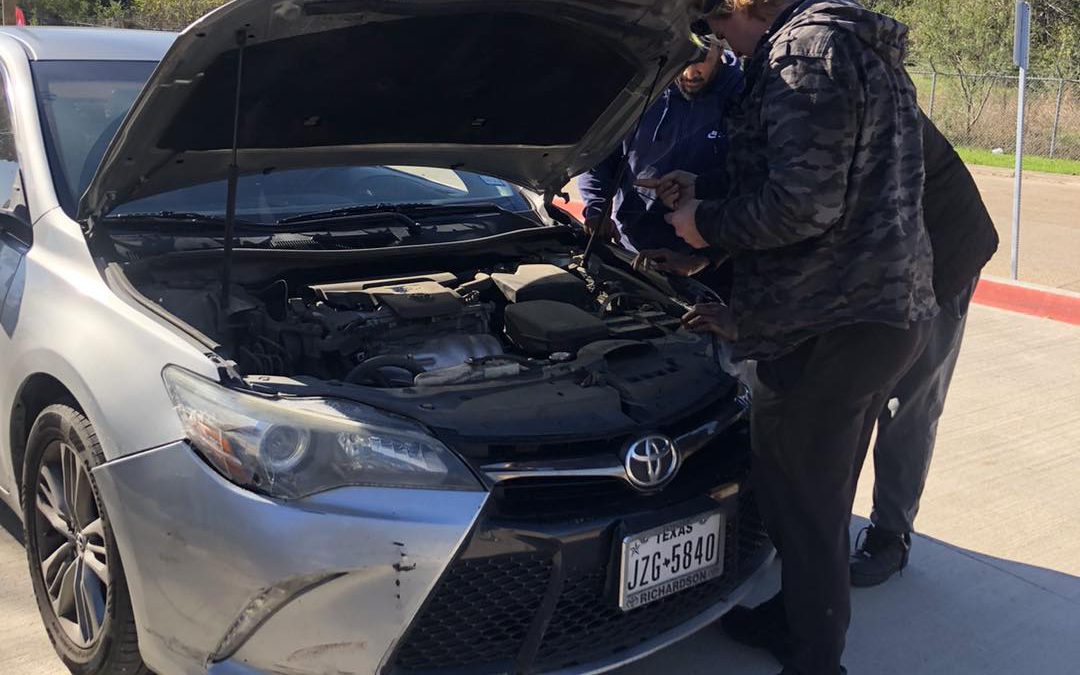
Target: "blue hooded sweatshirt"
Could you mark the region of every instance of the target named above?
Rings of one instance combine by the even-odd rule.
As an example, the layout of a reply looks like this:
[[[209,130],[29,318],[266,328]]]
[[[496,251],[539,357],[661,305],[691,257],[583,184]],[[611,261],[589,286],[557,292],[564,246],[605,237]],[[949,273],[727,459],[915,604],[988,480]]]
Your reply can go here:
[[[685,251],[688,247],[664,220],[664,215],[670,211],[656,197],[654,191],[633,187],[635,179],[659,177],[675,170],[683,170],[698,174],[712,173],[724,167],[727,145],[723,121],[725,106],[741,91],[743,76],[733,57],[726,55],[708,88],[692,99],[687,99],[674,82],[646,112],[636,136],[623,142],[622,146],[592,170],[578,177],[578,186],[585,203],[584,215],[586,219],[601,216],[607,199],[614,193],[613,218],[620,232],[623,246],[635,250],[662,248]],[[625,154],[629,167],[617,192],[615,184]]]

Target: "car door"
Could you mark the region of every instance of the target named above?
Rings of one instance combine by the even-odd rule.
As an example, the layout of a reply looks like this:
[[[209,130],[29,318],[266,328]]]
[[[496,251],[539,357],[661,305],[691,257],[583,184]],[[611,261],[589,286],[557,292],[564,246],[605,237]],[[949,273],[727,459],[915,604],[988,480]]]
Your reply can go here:
[[[17,153],[11,113],[8,101],[6,76],[0,70],[0,325],[3,329],[0,338],[0,354],[6,352],[17,315],[17,305],[21,295],[22,262],[32,242],[32,233]],[[4,371],[0,367],[0,378]]]
[[[0,388],[10,388],[18,385],[8,381],[12,357],[12,335],[19,319],[25,276],[25,257],[32,244],[32,229],[17,152],[9,98],[6,73],[0,67]],[[0,461],[0,492],[13,487],[10,465],[5,456]],[[0,438],[0,449],[7,446],[7,438]],[[0,415],[0,419],[6,419],[6,415]]]

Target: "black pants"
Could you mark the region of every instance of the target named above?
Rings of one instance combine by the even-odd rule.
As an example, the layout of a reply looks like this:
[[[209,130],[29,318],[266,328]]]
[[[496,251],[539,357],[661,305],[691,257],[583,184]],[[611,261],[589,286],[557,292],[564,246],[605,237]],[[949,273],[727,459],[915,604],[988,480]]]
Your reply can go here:
[[[927,477],[936,440],[938,425],[961,348],[968,310],[978,280],[976,279],[956,297],[940,303],[941,311],[933,321],[927,346],[911,368],[905,373],[891,393],[890,400],[896,403],[895,408],[884,410],[878,420],[877,439],[872,452],[875,469],[875,479],[871,520],[875,526],[896,534],[911,534]]]
[[[795,651],[792,666],[799,675],[838,675],[850,616],[849,523],[857,481],[876,419],[893,387],[926,345],[929,322],[921,322],[906,330],[875,323],[861,323],[837,329],[814,338],[780,359],[758,362],[752,414],[755,490],[771,537],[782,556],[782,588]]]

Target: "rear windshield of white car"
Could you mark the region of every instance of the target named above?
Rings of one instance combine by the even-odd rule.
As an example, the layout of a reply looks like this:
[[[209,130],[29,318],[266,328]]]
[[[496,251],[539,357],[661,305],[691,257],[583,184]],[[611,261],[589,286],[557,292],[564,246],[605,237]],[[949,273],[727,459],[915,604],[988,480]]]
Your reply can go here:
[[[347,207],[407,203],[444,204],[483,202],[514,212],[530,211],[530,204],[514,186],[500,179],[447,169],[397,166],[349,166],[290,170],[241,177],[238,185],[237,216],[247,222],[272,224],[289,217]],[[91,181],[111,141],[155,67],[155,62],[90,61],[39,61],[32,64],[35,85],[53,177],[62,207],[74,218],[80,198]],[[226,188],[225,181],[215,181],[130,202],[113,211],[113,215],[166,212],[199,213],[214,216],[224,215]]]

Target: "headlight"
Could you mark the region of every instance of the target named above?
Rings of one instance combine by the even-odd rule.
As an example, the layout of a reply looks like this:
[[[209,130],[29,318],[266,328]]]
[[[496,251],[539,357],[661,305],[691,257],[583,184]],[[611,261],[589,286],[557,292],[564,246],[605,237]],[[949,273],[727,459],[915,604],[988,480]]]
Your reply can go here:
[[[328,399],[271,399],[230,389],[180,368],[171,365],[163,371],[164,381],[190,442],[206,460],[224,476],[242,486],[277,497],[291,499],[342,486],[370,486],[462,490],[480,490],[479,483],[460,459],[414,422],[349,401]]]

